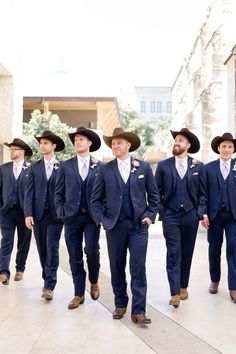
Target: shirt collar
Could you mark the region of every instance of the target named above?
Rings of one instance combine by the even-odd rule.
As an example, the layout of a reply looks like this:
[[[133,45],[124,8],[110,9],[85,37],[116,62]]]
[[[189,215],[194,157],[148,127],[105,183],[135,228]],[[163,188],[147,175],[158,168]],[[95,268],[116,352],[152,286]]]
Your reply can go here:
[[[178,164],[180,160],[182,160],[185,166],[186,164],[187,166],[188,156],[189,155],[185,156],[185,157],[181,159],[176,156],[175,157],[175,163]]]
[[[53,165],[55,161],[56,157],[55,159],[55,155],[51,160],[48,160],[44,158],[44,161],[45,165],[49,165],[47,164],[49,163]]]
[[[14,167],[16,165],[21,167],[21,169],[24,163],[24,160],[22,160],[18,162],[14,161],[13,162]]]
[[[118,164],[123,164],[121,163],[129,164],[130,166],[131,162],[131,158],[129,155],[128,158],[124,160],[122,160],[118,158],[117,157]]]
[[[78,162],[81,162],[85,160],[87,164],[90,162],[90,155],[88,155],[84,157],[83,157],[79,155],[77,155]]]
[[[226,164],[229,168],[231,164],[231,159],[230,159],[226,161],[223,161],[220,157],[220,165],[222,166]]]

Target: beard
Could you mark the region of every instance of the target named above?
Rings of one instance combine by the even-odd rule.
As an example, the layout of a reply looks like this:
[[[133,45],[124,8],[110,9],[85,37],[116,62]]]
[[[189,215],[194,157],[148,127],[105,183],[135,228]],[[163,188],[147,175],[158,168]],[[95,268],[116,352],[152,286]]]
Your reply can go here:
[[[174,145],[172,150],[172,154],[175,156],[179,156],[180,155],[184,152],[185,152],[185,149],[180,147],[179,145]]]

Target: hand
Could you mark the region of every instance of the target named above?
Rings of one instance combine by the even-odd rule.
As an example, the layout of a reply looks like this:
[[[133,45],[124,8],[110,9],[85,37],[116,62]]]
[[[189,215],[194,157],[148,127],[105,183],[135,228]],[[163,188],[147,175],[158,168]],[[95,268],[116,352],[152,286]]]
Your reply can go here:
[[[208,216],[204,216],[204,219],[202,220],[201,221],[202,226],[207,229],[209,228],[209,221]]]
[[[152,224],[152,220],[150,218],[146,217],[143,219],[142,220],[142,224],[143,224],[147,223],[149,227],[150,224]]]
[[[25,223],[28,229],[29,228],[31,230],[32,230],[34,223],[33,217],[31,216],[27,216],[29,217],[25,217]]]

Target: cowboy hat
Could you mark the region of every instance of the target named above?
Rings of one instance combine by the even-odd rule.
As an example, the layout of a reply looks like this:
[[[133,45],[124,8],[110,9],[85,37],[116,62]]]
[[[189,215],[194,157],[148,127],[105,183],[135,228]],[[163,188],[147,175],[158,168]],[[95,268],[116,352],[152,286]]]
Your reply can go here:
[[[200,144],[199,140],[196,135],[195,135],[191,132],[190,132],[188,128],[183,128],[179,131],[174,131],[170,130],[171,133],[174,139],[177,135],[181,135],[185,136],[191,145],[188,151],[190,153],[196,153],[198,152],[200,148]]]
[[[5,142],[4,145],[9,146],[7,147],[16,146],[24,150],[25,150],[25,156],[29,156],[29,157],[33,155],[33,152],[29,145],[27,144],[22,140],[18,138],[14,138],[14,140],[10,143]]]
[[[76,131],[76,132],[68,134],[72,143],[73,143],[74,146],[74,139],[77,134],[83,135],[84,136],[88,138],[92,143],[92,144],[90,147],[90,152],[92,152],[96,151],[100,148],[101,144],[101,141],[99,136],[93,131],[84,127],[78,127]]]
[[[122,138],[130,142],[131,146],[129,150],[130,152],[134,151],[138,149],[141,143],[140,138],[134,133],[130,132],[126,132],[120,127],[113,129],[113,135],[111,136],[107,136],[103,135],[103,139],[107,146],[108,145],[111,149],[112,140],[115,138]]]
[[[236,139],[234,139],[231,133],[227,132],[221,136],[217,136],[212,140],[211,145],[212,150],[216,153],[219,154],[218,147],[222,142],[228,140],[226,141],[231,141],[234,145],[234,153],[236,150]]]
[[[65,147],[64,141],[58,136],[51,131],[44,131],[42,134],[42,136],[35,136],[36,140],[40,143],[41,138],[42,139],[45,139],[50,140],[53,144],[57,144],[56,145],[55,151],[62,151]]]

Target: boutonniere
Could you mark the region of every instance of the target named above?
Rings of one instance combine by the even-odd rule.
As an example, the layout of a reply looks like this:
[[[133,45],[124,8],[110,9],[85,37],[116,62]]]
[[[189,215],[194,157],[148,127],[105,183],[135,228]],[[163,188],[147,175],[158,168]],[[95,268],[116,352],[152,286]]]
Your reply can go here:
[[[140,165],[139,161],[137,160],[132,160],[131,164],[132,166],[131,173],[134,173]]]
[[[193,158],[192,163],[190,167],[190,169],[191,169],[197,166],[197,165],[201,162],[195,159],[194,160]]]
[[[236,171],[236,161],[235,161],[233,166],[232,171]]]
[[[30,167],[30,163],[28,162],[24,162],[23,166],[22,167],[23,170],[25,171],[26,170]]]
[[[56,171],[58,169],[60,164],[58,160],[56,158],[54,161],[53,167]]]
[[[91,164],[90,168],[93,169],[97,166],[98,162],[98,160],[92,157],[91,159],[92,161],[92,166]]]

